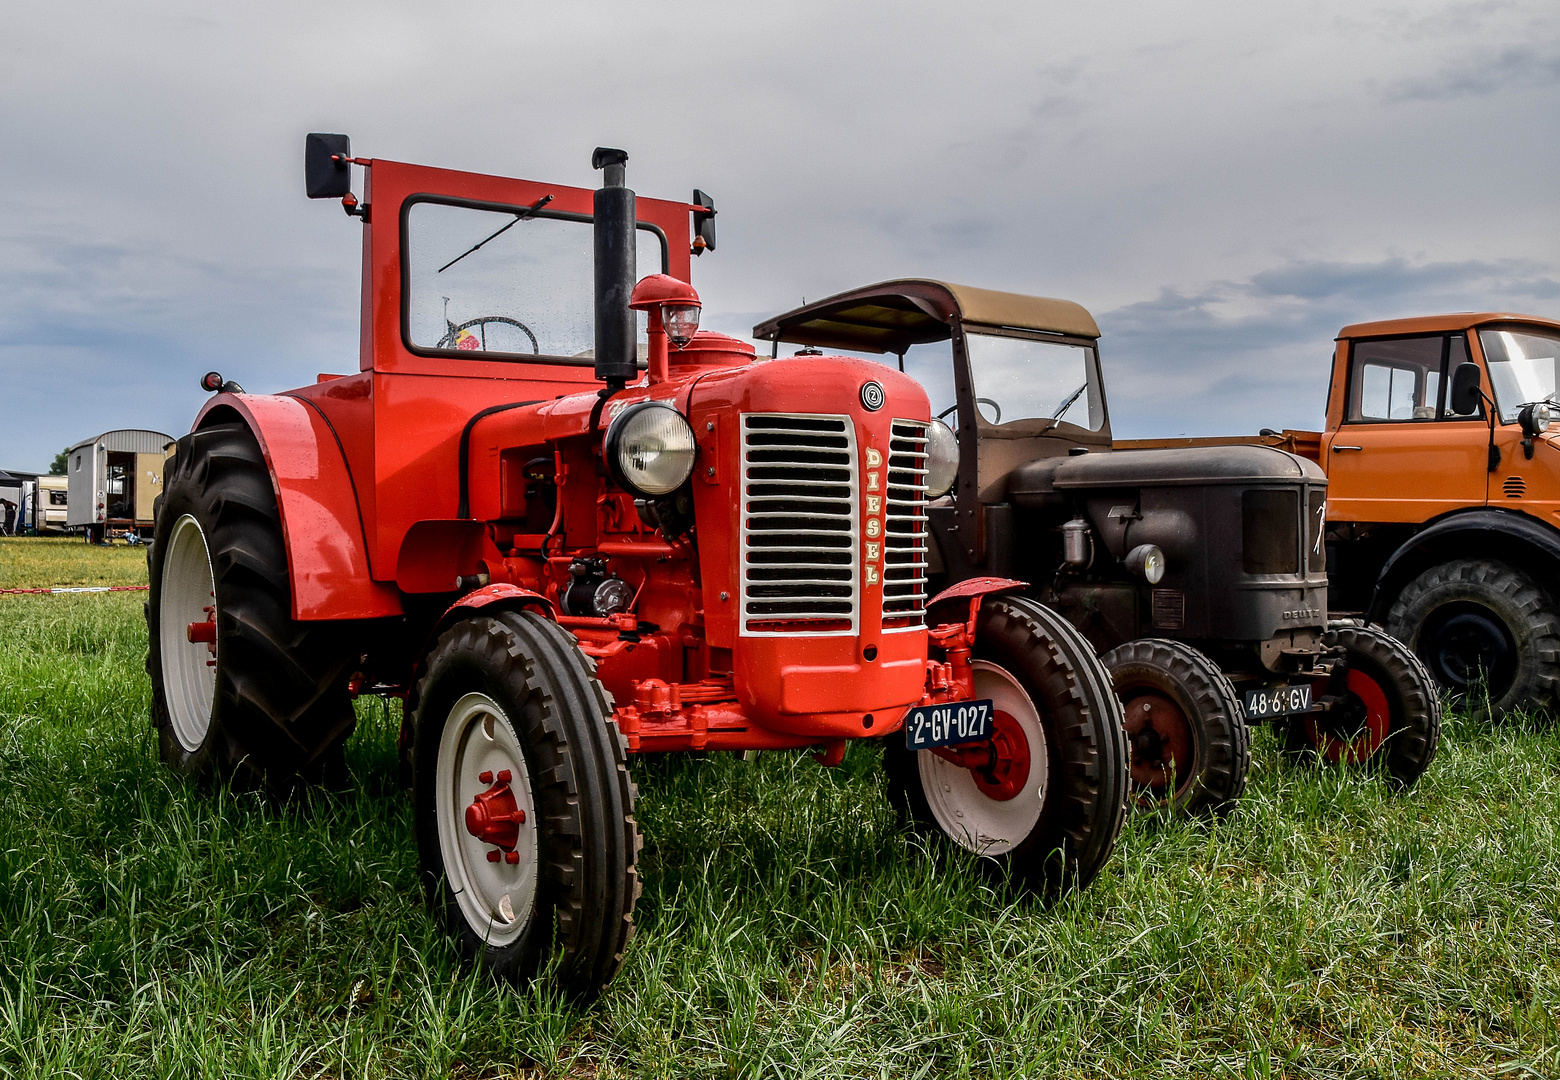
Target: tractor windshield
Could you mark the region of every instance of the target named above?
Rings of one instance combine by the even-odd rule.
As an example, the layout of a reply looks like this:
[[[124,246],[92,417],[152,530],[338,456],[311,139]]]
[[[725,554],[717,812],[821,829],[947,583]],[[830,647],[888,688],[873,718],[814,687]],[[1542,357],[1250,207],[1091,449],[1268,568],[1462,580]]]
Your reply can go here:
[[[405,335],[412,349],[481,357],[568,359],[587,365],[593,362],[594,324],[593,224],[589,221],[521,207],[504,210],[431,200],[408,201],[405,212]],[[637,232],[637,278],[663,271],[664,253],[658,234],[642,228]],[[642,315],[638,335],[645,341],[645,323]]]
[[[1065,423],[1094,432],[1102,428],[1106,417],[1094,348],[1005,334],[968,332],[966,341],[977,406],[983,424],[1004,426],[1024,421],[1017,434],[1033,435]]]
[[[1491,386],[1503,423],[1515,423],[1522,404],[1554,400],[1557,382],[1556,359],[1560,354],[1560,336],[1528,329],[1480,329],[1479,335],[1489,372]]]

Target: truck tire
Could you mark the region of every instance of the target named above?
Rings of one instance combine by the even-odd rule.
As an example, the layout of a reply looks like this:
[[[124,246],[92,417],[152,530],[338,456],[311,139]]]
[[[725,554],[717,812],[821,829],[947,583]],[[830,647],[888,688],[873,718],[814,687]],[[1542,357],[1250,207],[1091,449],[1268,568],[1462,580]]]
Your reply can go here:
[[[983,601],[972,659],[977,696],[995,701],[1000,764],[989,771],[964,768],[930,751],[910,751],[899,734],[886,739],[885,764],[892,802],[916,827],[936,831],[1051,898],[1092,882],[1109,859],[1124,821],[1129,775],[1121,708],[1108,674],[1085,639],[1056,613],[1028,599],[1004,595]]]
[[[1334,714],[1304,714],[1283,720],[1280,730],[1287,756],[1294,760],[1361,766],[1382,775],[1399,790],[1410,786],[1431,766],[1438,748],[1442,725],[1441,704],[1431,673],[1406,645],[1376,627],[1350,626],[1331,629],[1322,638],[1324,645],[1343,647],[1349,668],[1345,706]]]
[[[633,910],[640,891],[636,862],[641,843],[634,818],[636,791],[626,767],[627,741],[612,722],[610,701],[572,637],[535,613],[507,611],[464,618],[438,637],[414,692],[413,789],[416,834],[428,902],[470,960],[507,979],[526,983],[556,960],[553,976],[564,993],[581,1002],[596,996],[618,970],[634,930]]]
[[[1476,718],[1501,720],[1513,709],[1524,704],[1545,710],[1555,707],[1560,689],[1560,620],[1553,597],[1527,573],[1495,560],[1473,559],[1444,563],[1427,570],[1403,589],[1389,609],[1385,626],[1395,637],[1408,644],[1425,663],[1438,683],[1457,699],[1468,701]]]
[[[341,747],[356,722],[346,685],[356,662],[349,632],[339,623],[298,623],[290,617],[290,582],[278,511],[269,473],[254,437],[242,423],[203,428],[180,439],[155,508],[155,539],[148,549],[149,597],[145,607],[153,717],[163,761],[178,773],[197,779],[228,779],[286,795],[298,780],[336,780],[344,775]],[[199,625],[208,625],[207,641],[195,640]]]
[[[1117,647],[1100,658],[1113,677],[1115,690],[1123,705],[1131,764],[1133,805],[1140,809],[1168,808],[1194,814],[1221,815],[1231,810],[1245,789],[1250,760],[1250,736],[1241,699],[1220,669],[1201,652],[1183,643],[1164,639],[1139,639]]]

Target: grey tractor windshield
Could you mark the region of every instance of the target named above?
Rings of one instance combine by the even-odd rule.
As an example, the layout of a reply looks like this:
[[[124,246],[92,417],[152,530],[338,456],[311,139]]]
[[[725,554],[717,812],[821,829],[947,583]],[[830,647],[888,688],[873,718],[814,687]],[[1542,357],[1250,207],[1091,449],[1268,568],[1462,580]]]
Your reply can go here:
[[[1026,432],[1046,430],[1064,423],[1092,431],[1100,430],[1106,418],[1094,348],[1086,346],[969,331],[966,341],[978,411],[985,424],[1004,426],[1024,420]]]

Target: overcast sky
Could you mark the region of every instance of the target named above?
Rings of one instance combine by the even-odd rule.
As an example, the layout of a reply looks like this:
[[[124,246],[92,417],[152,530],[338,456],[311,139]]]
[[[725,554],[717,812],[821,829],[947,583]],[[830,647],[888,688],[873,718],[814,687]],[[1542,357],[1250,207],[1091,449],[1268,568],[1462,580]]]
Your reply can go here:
[[[630,184],[645,195],[685,199],[695,185],[717,196],[720,249],[694,266],[708,327],[745,334],[761,317],[866,281],[911,274],[1079,300],[1098,317],[1114,429],[1121,436],[1231,433],[1320,424],[1332,335],[1347,321],[1485,307],[1560,316],[1560,5],[1553,3],[930,3],[487,3],[42,4],[0,1],[0,467],[42,470],[62,446],[115,426],[187,431],[210,367],[263,393],[357,367],[359,228],[332,205],[302,198],[302,136],[311,129],[350,133],[355,153],[592,187],[594,145],[627,148]]]

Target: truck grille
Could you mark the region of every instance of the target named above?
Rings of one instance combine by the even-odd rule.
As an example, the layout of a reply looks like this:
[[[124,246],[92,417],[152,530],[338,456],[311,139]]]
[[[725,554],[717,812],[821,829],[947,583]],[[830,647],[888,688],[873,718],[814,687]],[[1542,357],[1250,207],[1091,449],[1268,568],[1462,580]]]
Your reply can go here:
[[[859,530],[857,459],[854,424],[849,416],[786,414],[743,414],[739,594],[742,634],[755,636],[856,634],[858,626],[859,592]]]
[[[885,629],[909,629],[923,626],[926,600],[926,580],[928,561],[928,530],[926,518],[926,461],[927,425],[921,422],[893,420],[886,483],[883,589],[883,625]]]

